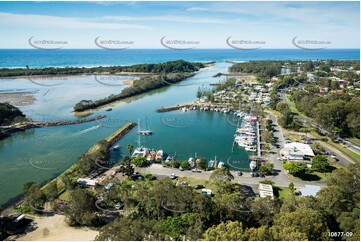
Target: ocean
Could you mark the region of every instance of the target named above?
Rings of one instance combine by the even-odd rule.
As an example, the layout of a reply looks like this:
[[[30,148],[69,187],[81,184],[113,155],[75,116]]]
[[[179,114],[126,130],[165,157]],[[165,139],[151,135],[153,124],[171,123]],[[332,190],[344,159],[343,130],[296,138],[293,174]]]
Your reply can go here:
[[[231,61],[272,60],[324,60],[328,59],[345,60],[349,60],[360,59],[360,49],[330,49],[314,50],[292,49],[267,49],[247,50],[225,49],[201,49],[181,50],[159,49],[135,49],[115,50],[93,49],[71,49],[51,50],[29,49],[0,49],[0,68],[13,68],[17,67],[24,68],[28,65],[30,68],[43,67],[87,66],[85,67],[98,66],[127,65],[146,63],[158,63],[180,59],[194,62],[198,61],[203,62],[214,61],[218,62]]]

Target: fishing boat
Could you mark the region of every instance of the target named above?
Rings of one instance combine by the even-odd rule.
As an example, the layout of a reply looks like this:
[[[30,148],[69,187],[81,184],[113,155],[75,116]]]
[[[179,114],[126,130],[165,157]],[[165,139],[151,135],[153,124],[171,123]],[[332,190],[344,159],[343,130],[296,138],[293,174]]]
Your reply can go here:
[[[224,162],[219,162],[217,168],[223,168],[225,166]]]
[[[113,110],[111,109],[113,108],[109,108],[104,111],[108,111],[108,112]]]
[[[171,156],[167,156],[166,160],[164,161],[167,163],[171,163],[169,162],[173,161],[174,158]]]
[[[156,153],[156,155],[155,160],[158,161],[162,161],[163,159],[163,150],[158,150]]]
[[[149,152],[146,158],[147,161],[154,161],[156,157],[156,152],[153,150]]]
[[[192,167],[196,166],[195,165],[194,158],[192,157],[191,156],[188,160],[189,165]]]
[[[250,146],[249,146],[244,149],[247,151],[252,152],[256,152],[257,151],[256,147]]]
[[[217,159],[216,155],[214,160],[210,160],[208,163],[208,168],[210,169],[214,169],[217,165],[217,161],[216,157]]]
[[[251,170],[254,170],[257,166],[257,165],[256,161],[252,161],[251,160],[250,165]]]
[[[113,148],[113,150],[117,150],[121,147],[119,145],[115,145]]]

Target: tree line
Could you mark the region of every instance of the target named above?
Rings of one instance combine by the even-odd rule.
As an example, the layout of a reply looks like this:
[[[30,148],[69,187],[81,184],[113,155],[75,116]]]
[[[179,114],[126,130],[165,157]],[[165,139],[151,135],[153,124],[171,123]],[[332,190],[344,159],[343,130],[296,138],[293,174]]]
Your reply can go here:
[[[28,76],[31,75],[66,75],[83,74],[106,73],[113,74],[123,72],[132,72],[155,73],[166,73],[189,72],[194,72],[206,66],[204,64],[199,62],[193,63],[182,60],[177,60],[168,62],[156,64],[140,64],[128,66],[113,66],[105,67],[101,66],[95,67],[58,67],[36,68],[30,68],[28,65],[24,68],[4,68],[0,69],[0,77]]]
[[[179,82],[194,75],[194,73],[171,73],[169,74],[159,75],[145,76],[133,81],[133,85],[129,87],[124,88],[120,93],[115,95],[113,94],[105,98],[93,101],[94,100],[82,100],[75,105],[73,110],[77,112],[95,108],[126,98],[143,93]]]
[[[352,97],[347,94],[332,94],[322,97],[316,96],[304,91],[294,91],[291,96],[291,99],[295,102],[297,110],[303,113],[307,116],[315,119],[315,121],[328,131],[338,136],[339,135],[349,137],[360,137],[360,101],[359,97]]]
[[[119,183],[107,194],[105,199],[112,200],[121,200],[124,204],[125,215],[102,227],[96,240],[206,240],[210,241],[219,240],[233,241],[238,240],[346,240],[359,240],[359,164],[355,164],[346,169],[341,168],[333,172],[326,182],[327,186],[321,189],[316,197],[308,197],[296,196],[292,188],[289,199],[270,198],[270,197],[254,199],[248,198],[241,192],[241,185],[230,182],[232,175],[225,169],[219,169],[210,179],[210,183],[216,187],[216,195],[212,197],[199,193],[190,186],[173,183],[170,179],[166,178],[149,181],[131,181],[125,180]],[[92,195],[88,193],[82,199],[77,195],[72,198],[70,204],[76,204],[79,199],[91,201]],[[330,237],[330,231],[344,232],[343,236]],[[68,213],[80,218],[84,215],[75,209]],[[94,213],[98,210],[89,204]]]

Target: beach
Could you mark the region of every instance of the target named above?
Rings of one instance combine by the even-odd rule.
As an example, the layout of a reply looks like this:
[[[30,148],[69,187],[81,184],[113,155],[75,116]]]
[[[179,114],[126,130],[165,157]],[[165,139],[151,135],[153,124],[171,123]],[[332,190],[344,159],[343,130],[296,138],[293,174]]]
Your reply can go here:
[[[16,238],[8,238],[20,241],[75,241],[73,240],[82,241],[87,241],[94,240],[99,233],[98,231],[92,230],[88,228],[79,228],[71,227],[64,222],[65,216],[63,215],[56,215],[48,217],[33,217],[32,225],[37,229],[34,230],[31,225],[27,230],[25,235],[22,235]]]

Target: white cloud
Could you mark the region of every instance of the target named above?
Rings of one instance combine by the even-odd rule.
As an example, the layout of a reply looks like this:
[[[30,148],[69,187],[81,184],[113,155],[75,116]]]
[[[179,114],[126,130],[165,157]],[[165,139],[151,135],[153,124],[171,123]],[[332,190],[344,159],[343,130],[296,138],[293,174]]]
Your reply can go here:
[[[186,11],[207,11],[210,9],[199,7],[189,7],[191,8],[187,8]]]
[[[143,17],[121,16],[108,16],[104,17],[105,20],[126,21],[154,21],[169,22],[190,23],[194,23],[215,24],[228,24],[233,23],[238,20],[229,20],[217,18],[194,17],[189,16],[175,15],[161,15],[159,16],[149,16]]]
[[[36,28],[48,28],[71,29],[115,29],[134,28],[138,29],[147,28],[146,26],[140,25],[130,24],[116,23],[102,22],[98,20],[94,19],[75,18],[67,17],[63,17],[44,15],[13,14],[9,13],[0,12],[0,25],[5,26],[25,27]]]

